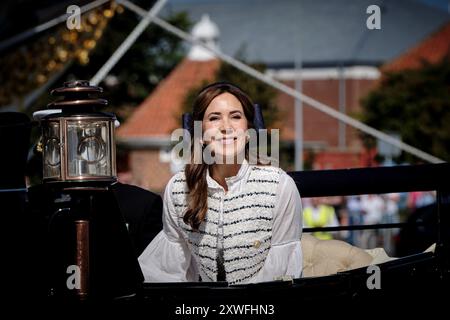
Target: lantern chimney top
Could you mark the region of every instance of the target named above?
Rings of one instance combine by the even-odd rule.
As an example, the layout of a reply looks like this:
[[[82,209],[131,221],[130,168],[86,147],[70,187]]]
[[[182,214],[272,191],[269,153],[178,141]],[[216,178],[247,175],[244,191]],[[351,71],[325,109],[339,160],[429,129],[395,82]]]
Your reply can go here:
[[[100,87],[90,85],[89,81],[85,80],[74,80],[76,81],[65,82],[63,87],[57,88],[51,91],[51,96],[61,96],[64,98],[54,101],[47,105],[47,109],[62,109],[63,112],[78,111],[93,112],[98,107],[103,107],[108,105],[108,101],[97,97],[104,90]]]

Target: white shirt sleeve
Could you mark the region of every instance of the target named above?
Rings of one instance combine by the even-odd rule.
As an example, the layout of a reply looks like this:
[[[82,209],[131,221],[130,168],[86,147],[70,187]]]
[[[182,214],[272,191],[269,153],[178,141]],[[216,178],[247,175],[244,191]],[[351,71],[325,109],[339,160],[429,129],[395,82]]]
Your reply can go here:
[[[198,281],[198,272],[187,244],[180,231],[177,222],[176,214],[171,197],[171,189],[174,178],[172,178],[165,189],[163,211],[163,230],[156,236],[139,257],[138,260],[146,282],[179,282]]]
[[[251,282],[257,282],[272,281],[283,276],[290,276],[294,278],[301,278],[303,260],[300,240],[302,231],[302,208],[300,195],[293,179],[284,172],[280,176],[280,183],[276,206],[274,212],[274,216],[272,232],[272,243],[264,265],[257,275],[253,278]]]

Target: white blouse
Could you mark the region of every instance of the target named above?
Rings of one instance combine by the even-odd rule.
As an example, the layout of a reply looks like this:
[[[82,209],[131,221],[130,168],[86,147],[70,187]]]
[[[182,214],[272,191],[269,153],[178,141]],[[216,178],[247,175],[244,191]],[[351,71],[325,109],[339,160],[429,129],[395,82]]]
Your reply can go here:
[[[300,241],[302,230],[302,211],[300,195],[293,179],[281,170],[280,180],[276,197],[276,203],[273,213],[273,220],[271,245],[263,266],[256,275],[247,281],[251,283],[277,280],[284,276],[295,278],[301,277],[302,269],[302,254]],[[199,281],[199,271],[197,263],[177,222],[177,217],[171,193],[172,188],[176,175],[167,184],[164,196],[163,221],[163,230],[157,235],[140,256],[138,260],[145,278],[145,282],[192,282]],[[227,178],[228,193],[239,194],[246,188],[246,182],[250,172],[248,163],[244,163],[236,176]],[[223,189],[208,173],[207,178],[208,188]]]

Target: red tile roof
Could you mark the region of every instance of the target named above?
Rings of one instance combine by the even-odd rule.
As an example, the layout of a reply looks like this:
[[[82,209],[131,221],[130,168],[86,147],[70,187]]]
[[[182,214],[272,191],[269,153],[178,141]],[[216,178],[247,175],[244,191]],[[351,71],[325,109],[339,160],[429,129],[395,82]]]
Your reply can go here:
[[[447,55],[450,53],[450,23],[448,23],[436,32],[401,56],[382,67],[382,71],[397,71],[407,69],[412,69],[419,68],[424,60],[430,63],[437,63]]]
[[[125,138],[140,137],[161,137],[170,135],[173,130],[181,127],[181,108],[184,100],[189,91],[199,85],[204,81],[213,81],[217,70],[220,65],[220,61],[216,59],[205,61],[195,61],[188,59],[184,59],[156,88],[137,108],[123,126],[120,127],[117,133],[119,137]],[[179,120],[176,119],[179,115]]]

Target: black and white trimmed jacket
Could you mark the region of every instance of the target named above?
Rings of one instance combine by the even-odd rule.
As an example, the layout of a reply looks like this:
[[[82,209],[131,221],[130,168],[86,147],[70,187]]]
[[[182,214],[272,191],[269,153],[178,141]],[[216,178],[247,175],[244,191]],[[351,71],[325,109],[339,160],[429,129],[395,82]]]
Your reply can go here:
[[[146,281],[154,282],[181,281],[198,281],[199,276],[204,281],[217,281],[218,269],[217,255],[222,254],[226,280],[231,284],[268,281],[284,276],[300,277],[302,268],[302,255],[300,243],[302,214],[300,196],[293,180],[282,169],[269,166],[253,166],[244,161],[237,175],[226,179],[228,192],[207,174],[208,192],[208,209],[206,217],[198,231],[193,231],[191,227],[183,222],[183,215],[187,208],[188,191],[185,178],[184,171],[177,173],[169,182],[166,188],[164,199],[164,230],[156,237],[139,258]]]

